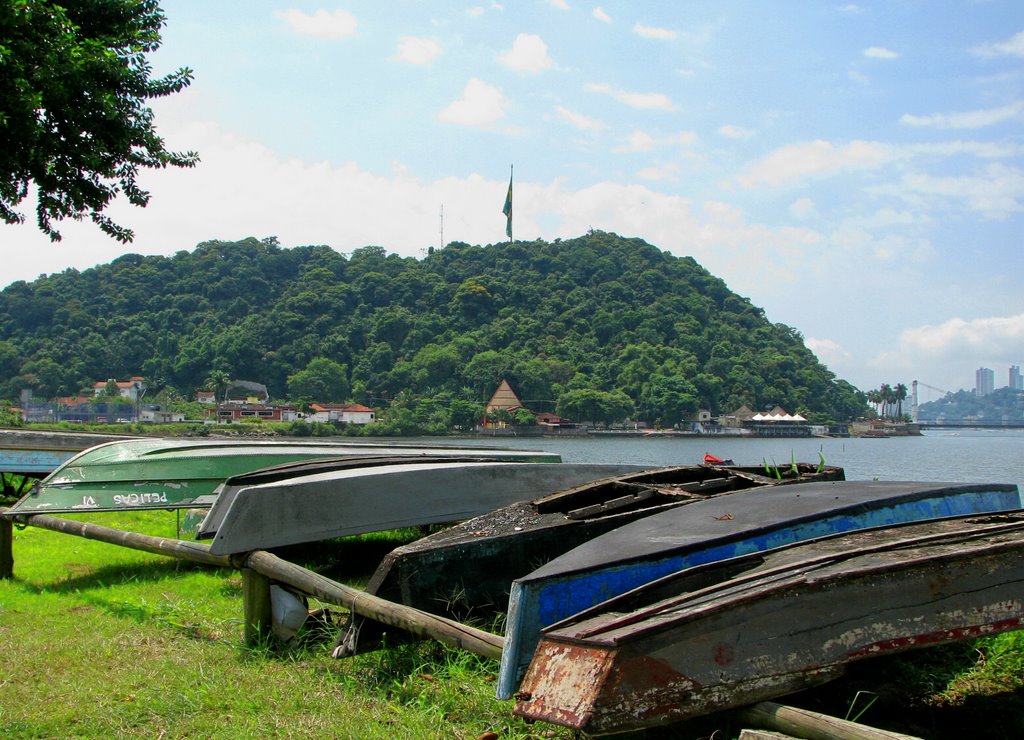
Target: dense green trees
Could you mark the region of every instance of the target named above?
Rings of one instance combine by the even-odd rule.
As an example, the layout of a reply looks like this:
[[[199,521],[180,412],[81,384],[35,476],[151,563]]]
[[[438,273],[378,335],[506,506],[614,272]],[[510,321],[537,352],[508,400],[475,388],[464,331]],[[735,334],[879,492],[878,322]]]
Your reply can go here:
[[[37,226],[55,240],[61,239],[54,220],[88,217],[105,232],[121,241],[131,241],[133,232],[116,224],[102,211],[121,192],[133,205],[145,206],[151,196],[136,183],[140,168],[191,167],[198,161],[195,152],[168,152],[153,126],[153,114],[145,101],[180,91],[190,83],[192,73],[186,67],[160,78],[152,78],[147,54],[158,48],[165,18],[156,0],[83,0],[68,3],[49,0],[0,0],[0,220],[18,224],[25,219],[16,209],[28,193],[30,183],[37,187]],[[141,300],[145,286],[141,273],[133,284],[135,295],[124,294],[119,302],[121,310],[133,310],[133,298]],[[52,306],[43,306],[37,315],[42,318]]]
[[[309,362],[304,369],[288,376],[287,382],[288,394],[291,399],[309,402],[321,402],[328,403],[343,402],[349,399],[351,390],[348,380],[348,367],[321,356]]]
[[[22,387],[35,388],[37,395],[70,394],[100,379],[144,374],[155,389],[169,385],[186,396],[224,376],[264,382],[275,399],[356,400],[383,409],[392,404],[394,428],[405,428],[409,414],[463,427],[505,377],[529,408],[579,420],[616,422],[627,416],[668,426],[700,407],[726,413],[744,404],[757,409],[778,404],[815,420],[842,420],[865,413],[864,396],[821,366],[793,328],[768,322],[762,313],[689,258],[677,258],[640,240],[594,232],[573,240],[473,246],[455,242],[420,259],[397,257],[376,246],[360,248],[347,257],[323,246],[282,249],[273,238],[205,243],[169,258],[126,255],[109,264],[80,272],[73,270],[11,285],[0,292],[0,396],[14,399]]]

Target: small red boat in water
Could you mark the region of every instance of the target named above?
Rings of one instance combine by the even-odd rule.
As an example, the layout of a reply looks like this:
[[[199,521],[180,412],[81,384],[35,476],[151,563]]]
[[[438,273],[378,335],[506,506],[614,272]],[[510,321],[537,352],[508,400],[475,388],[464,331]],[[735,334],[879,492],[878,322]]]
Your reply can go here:
[[[735,465],[734,461],[730,459],[721,459],[709,453],[706,453],[703,459],[703,463],[707,465]]]

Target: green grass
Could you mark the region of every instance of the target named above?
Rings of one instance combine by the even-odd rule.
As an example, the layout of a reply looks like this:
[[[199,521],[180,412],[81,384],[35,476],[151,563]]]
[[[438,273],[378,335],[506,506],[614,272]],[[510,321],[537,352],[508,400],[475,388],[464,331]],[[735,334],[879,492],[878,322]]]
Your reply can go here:
[[[236,571],[213,569],[31,527],[14,531],[15,579],[0,582],[0,738],[96,737],[201,737],[478,738],[490,732],[501,738],[572,738],[572,732],[545,724],[530,725],[512,714],[512,704],[493,699],[497,663],[431,642],[403,645],[341,661],[330,659],[326,643],[310,637],[292,648],[270,643],[251,648],[242,644],[241,578]],[[867,724],[931,738],[1024,736],[1024,633],[1018,632],[853,665],[845,679],[780,701],[841,717],[855,717]],[[347,584],[361,586],[385,552],[419,534],[412,530],[287,551],[285,555]],[[176,537],[176,516],[168,511],[79,515],[108,526],[167,537]],[[679,726],[635,734],[632,738],[735,738],[739,728],[726,717],[714,717]]]
[[[326,644],[316,642],[286,649],[268,644],[254,649],[242,645],[241,579],[236,571],[213,569],[30,527],[15,531],[15,579],[0,582],[0,645],[4,650],[0,687],[0,737],[246,737],[319,736],[364,738],[425,737],[475,738],[489,731],[508,738],[538,737],[554,728],[533,728],[512,715],[510,703],[493,700],[496,664],[428,641],[339,661],[329,658]],[[162,512],[81,516],[110,526],[162,536],[175,536],[175,515]],[[379,538],[375,542],[346,544],[348,559],[396,545]],[[377,562],[367,558],[351,567],[349,583],[363,580]],[[554,731],[551,737],[570,737],[568,732]]]

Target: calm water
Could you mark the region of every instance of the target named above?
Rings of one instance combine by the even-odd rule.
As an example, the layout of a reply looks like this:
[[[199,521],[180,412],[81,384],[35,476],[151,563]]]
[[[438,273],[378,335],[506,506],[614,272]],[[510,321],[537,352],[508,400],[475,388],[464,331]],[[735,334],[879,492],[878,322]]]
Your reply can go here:
[[[474,446],[498,446],[558,452],[566,462],[614,462],[648,464],[654,466],[698,464],[706,453],[732,459],[738,464],[760,464],[764,459],[782,466],[790,463],[793,454],[798,462],[819,462],[819,451],[827,464],[844,467],[847,479],[913,480],[920,481],[1015,483],[1024,491],[1024,430],[932,430],[922,436],[885,439],[856,438],[844,439],[746,439],[709,437],[699,438],[484,438],[471,440]],[[433,441],[452,444],[451,438]]]

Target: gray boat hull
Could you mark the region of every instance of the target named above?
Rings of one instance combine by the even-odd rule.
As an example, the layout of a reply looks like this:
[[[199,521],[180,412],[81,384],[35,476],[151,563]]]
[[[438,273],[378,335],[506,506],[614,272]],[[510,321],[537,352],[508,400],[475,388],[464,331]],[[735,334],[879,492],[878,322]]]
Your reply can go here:
[[[303,476],[239,489],[231,500],[218,498],[208,516],[220,522],[210,548],[214,554],[229,554],[398,528],[461,521],[517,501],[530,499],[589,481],[644,469],[635,465],[594,465],[559,463],[458,462],[400,464]]]

